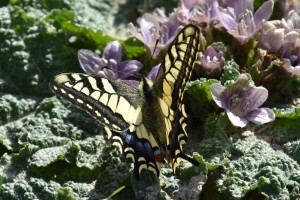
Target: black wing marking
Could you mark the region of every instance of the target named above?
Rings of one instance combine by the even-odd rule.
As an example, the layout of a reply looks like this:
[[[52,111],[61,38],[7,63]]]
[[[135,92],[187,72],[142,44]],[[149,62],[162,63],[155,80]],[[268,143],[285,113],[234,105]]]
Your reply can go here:
[[[128,129],[131,123],[135,121],[139,114],[143,103],[143,99],[137,90],[125,84],[115,81],[113,82],[107,79],[96,76],[77,73],[66,73],[55,76],[50,83],[50,87],[53,92],[67,100],[73,104],[87,112],[105,126],[113,131],[120,132]]]
[[[133,131],[127,130],[119,133],[112,131],[111,135],[112,135],[111,139],[114,146],[118,146],[120,150],[125,156],[127,158],[131,159],[134,164],[134,174],[136,178],[139,178],[139,175],[144,168],[153,172],[159,176],[161,167],[164,162],[163,158],[156,143],[152,141],[148,138],[139,138],[136,130]]]
[[[175,172],[177,165],[182,161],[187,161],[195,165],[199,165],[199,163],[195,160],[184,154],[182,149],[182,145],[186,143],[188,139],[186,130],[187,124],[187,119],[185,115],[185,111],[176,110],[175,113],[174,117],[174,121],[172,125],[172,132],[168,135],[169,139],[169,143],[167,146],[168,158],[168,162],[174,172]]]

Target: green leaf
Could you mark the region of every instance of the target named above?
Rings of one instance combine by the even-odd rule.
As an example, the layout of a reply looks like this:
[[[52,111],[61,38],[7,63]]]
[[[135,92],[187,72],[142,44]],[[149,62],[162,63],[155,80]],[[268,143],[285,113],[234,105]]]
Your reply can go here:
[[[16,6],[7,6],[9,7],[0,8],[0,16],[4,16],[5,24],[0,32],[0,42],[2,45],[0,51],[0,58],[1,62],[0,67],[0,91],[3,92],[24,95],[44,96],[50,94],[48,83],[51,77],[58,71],[72,71],[77,67],[78,72],[79,66],[76,55],[78,49],[71,47],[66,34],[55,28],[52,21],[40,20],[47,18],[48,13],[43,10],[31,7],[25,7],[26,9]]]
[[[294,120],[300,119],[300,108],[298,107],[291,106],[291,107],[284,108],[280,109],[275,109],[277,108],[273,109],[273,110],[276,116],[276,118],[284,118]]]
[[[283,145],[283,149],[286,154],[287,154],[296,161],[297,161],[299,165],[300,163],[300,141],[299,140],[295,141],[289,142]]]
[[[43,167],[47,166],[56,161],[62,160],[66,160],[65,155],[66,154],[68,149],[66,147],[62,146],[63,147],[53,147],[41,149],[32,155],[32,160],[31,164],[34,165],[36,165],[38,167]]]
[[[103,35],[102,31],[99,30],[95,31],[89,28],[80,26],[75,23],[75,15],[73,12],[65,10],[57,10],[52,12],[51,16],[48,17],[49,21],[50,20],[54,19],[57,26],[57,27],[61,28],[66,32],[70,34],[70,36],[74,37],[74,43],[73,45],[84,47],[87,49],[95,50],[96,49],[103,50],[108,42],[110,42],[114,40],[115,39],[111,37],[106,35]]]
[[[235,151],[239,151],[240,153],[231,155],[228,162],[224,163],[223,168],[220,172],[225,172],[225,174],[221,173],[216,180],[218,189],[224,198],[243,198],[247,193],[251,192],[255,193],[258,192],[265,195],[265,198],[279,198],[280,196],[284,196],[292,198],[300,188],[300,182],[294,182],[293,186],[289,185],[290,178],[298,174],[300,168],[298,164],[288,156],[282,152],[273,150],[269,144],[263,141],[249,138],[250,139],[240,140],[234,144]]]
[[[150,59],[151,53],[150,55],[150,50],[146,48],[146,47],[142,42],[135,38],[131,37],[121,43],[124,48],[126,53],[126,59],[128,60],[137,59],[142,62],[146,64],[145,59]]]
[[[193,81],[188,83],[186,92],[185,93],[185,98],[186,106],[190,106],[189,107],[188,109],[192,111],[194,115],[202,117],[211,112],[215,111],[219,109],[215,103],[212,97],[211,91],[210,90],[210,86],[215,83],[219,83],[217,82],[219,81],[211,79],[209,80],[203,79],[198,79],[200,80]],[[187,102],[193,102],[192,104]]]

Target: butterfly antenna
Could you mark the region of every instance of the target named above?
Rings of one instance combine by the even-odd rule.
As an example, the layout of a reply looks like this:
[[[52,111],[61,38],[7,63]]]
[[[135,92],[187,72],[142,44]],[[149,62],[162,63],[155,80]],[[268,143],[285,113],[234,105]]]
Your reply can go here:
[[[158,36],[156,41],[155,44],[153,51],[151,55],[150,62],[149,63],[151,64],[153,60],[154,54],[158,45],[158,43],[160,39],[160,37]],[[149,66],[148,65],[148,67],[149,67]]]

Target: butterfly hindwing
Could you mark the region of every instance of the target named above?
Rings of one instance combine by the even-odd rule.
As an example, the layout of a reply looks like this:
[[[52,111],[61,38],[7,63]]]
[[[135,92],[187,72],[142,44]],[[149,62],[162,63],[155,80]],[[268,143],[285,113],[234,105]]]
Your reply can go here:
[[[112,141],[114,145],[119,147],[124,154],[126,158],[131,159],[134,164],[134,173],[135,177],[139,177],[139,175],[143,169],[146,169],[152,171],[159,176],[161,166],[164,162],[162,155],[160,153],[159,148],[155,140],[153,141],[154,138],[144,137],[146,138],[139,138],[136,130],[132,132],[128,130],[120,133],[112,132]],[[149,136],[154,137],[146,131],[145,133],[149,134]]]

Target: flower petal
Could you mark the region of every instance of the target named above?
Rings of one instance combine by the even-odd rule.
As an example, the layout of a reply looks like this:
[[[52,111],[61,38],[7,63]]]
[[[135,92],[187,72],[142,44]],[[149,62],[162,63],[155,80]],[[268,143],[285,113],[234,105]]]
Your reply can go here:
[[[259,125],[262,124],[270,122],[274,120],[275,120],[275,115],[273,111],[271,109],[267,108],[258,108],[253,110],[249,113],[247,114],[246,118],[250,121],[254,122],[254,123]]]
[[[121,62],[122,55],[122,51],[123,51],[122,47],[119,41],[115,41],[108,43],[108,44],[105,48],[103,52],[103,57],[108,60],[113,59],[117,61],[117,63]]]
[[[149,45],[150,42],[150,46],[154,45],[156,41],[159,37],[159,29],[160,25],[159,24],[154,16],[148,13],[145,13],[142,17],[140,21],[140,25],[143,38],[144,39],[143,42],[147,45]]]
[[[132,87],[136,89],[138,89],[139,83],[138,81],[134,80],[117,80]]]
[[[278,50],[282,45],[284,41],[284,29],[282,28],[277,28],[274,24],[270,22],[265,22],[267,23],[264,23],[261,30],[262,30],[262,33],[260,41],[260,47],[270,52],[274,52]],[[275,41],[277,42],[274,42]]]
[[[129,61],[124,61],[120,63],[119,62],[118,69],[118,79],[124,79],[138,71],[143,67],[143,64],[140,62],[136,60],[127,60]]]
[[[253,103],[250,109],[255,109],[262,105],[266,100],[268,96],[268,90],[266,88],[262,87],[256,87],[252,88],[248,94],[248,98],[252,100]]]
[[[241,15],[245,13],[246,11],[247,10],[251,12],[253,12],[253,0],[236,0],[236,2],[234,6],[234,10],[237,17],[237,18]]]
[[[230,111],[228,110],[226,110],[227,115],[229,119],[234,126],[243,127],[245,127],[247,124],[247,120],[244,118],[236,115]]]
[[[273,10],[274,2],[271,0],[267,0],[269,1],[264,2],[261,6],[256,12],[254,15],[254,21],[257,29],[258,29],[262,22],[267,20],[269,19],[271,15]]]
[[[80,64],[82,68],[86,73],[93,74],[99,74],[97,73],[103,69],[103,68],[107,63],[108,62],[104,59],[101,59],[97,54],[89,50],[82,49],[78,51],[78,57]]]
[[[225,12],[224,11],[220,11],[216,14],[218,14],[218,17],[220,21],[227,31],[233,31],[231,30],[236,31],[237,29],[237,23],[235,19],[231,16]]]
[[[158,71],[160,67],[161,63],[159,64],[155,65],[157,66],[152,67],[152,68],[149,73],[148,75],[148,79],[149,78],[154,82],[156,78]]]
[[[131,34],[142,42],[143,42],[143,38],[141,34],[141,33],[138,32],[136,28],[133,24],[134,23],[129,23],[127,27],[128,27],[128,29]]]
[[[212,94],[212,96],[214,100],[218,106],[226,109],[227,107],[227,99],[225,99],[223,94],[226,89],[227,88],[219,84],[215,83],[216,84],[212,84],[210,89]]]

